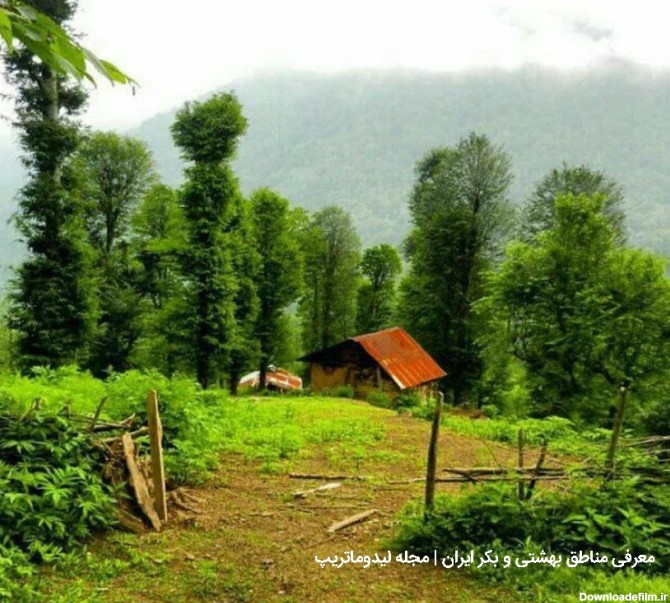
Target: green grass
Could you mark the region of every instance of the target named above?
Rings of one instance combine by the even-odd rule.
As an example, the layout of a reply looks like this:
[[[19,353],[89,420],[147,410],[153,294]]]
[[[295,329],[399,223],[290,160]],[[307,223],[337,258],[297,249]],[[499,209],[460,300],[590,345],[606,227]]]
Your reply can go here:
[[[444,414],[442,424],[447,430],[457,434],[516,445],[519,430],[523,429],[525,443],[538,448],[546,438],[549,444],[549,451],[555,453],[582,456],[598,456],[603,454],[612,433],[606,429],[578,430],[570,420],[560,417],[548,417],[544,419],[510,419],[506,418],[484,419],[473,419],[463,416]]]
[[[359,404],[353,414],[342,399],[316,398],[297,399],[285,398],[235,399],[219,406],[220,419],[221,451],[239,453],[250,459],[259,459],[267,463],[285,461],[296,457],[308,444],[327,445],[338,442],[370,447],[384,438],[384,428],[373,420],[379,411]]]

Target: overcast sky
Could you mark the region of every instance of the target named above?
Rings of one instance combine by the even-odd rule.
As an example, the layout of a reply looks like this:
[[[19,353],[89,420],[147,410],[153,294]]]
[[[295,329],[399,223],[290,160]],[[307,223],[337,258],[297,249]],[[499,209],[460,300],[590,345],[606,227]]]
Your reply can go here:
[[[244,0],[233,2],[215,0],[81,0],[74,26],[86,34],[85,44],[99,56],[111,60],[142,83],[134,97],[127,89],[101,84],[92,94],[86,122],[100,128],[125,128],[240,77],[286,68],[326,71],[366,67],[407,67],[452,71],[485,66],[513,69],[529,62],[564,69],[579,69],[617,58],[656,67],[670,67],[670,44],[667,32],[670,12],[659,0],[586,0],[576,1],[524,0],[503,2],[490,0],[382,0]]]

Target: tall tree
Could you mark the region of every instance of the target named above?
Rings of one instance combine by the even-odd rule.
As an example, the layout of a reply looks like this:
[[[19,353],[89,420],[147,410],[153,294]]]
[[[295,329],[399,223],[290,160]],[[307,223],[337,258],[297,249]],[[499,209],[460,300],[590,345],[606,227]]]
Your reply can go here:
[[[78,84],[69,81],[46,63],[35,62],[31,50],[25,48],[5,56],[6,71],[17,92],[16,99],[17,126],[24,154],[23,161],[28,170],[28,182],[20,192],[16,224],[28,251],[28,257],[18,270],[14,286],[11,324],[18,332],[18,345],[25,367],[40,364],[58,365],[81,361],[86,357],[88,343],[95,323],[96,312],[91,269],[91,250],[87,244],[80,205],[72,190],[72,178],[66,162],[78,146],[81,128],[75,118],[85,105],[87,95]],[[33,0],[32,5],[60,24],[67,24],[74,15],[76,3],[68,0]]]
[[[255,246],[250,204],[239,192],[233,200],[231,219],[226,229],[226,244],[231,251],[232,265],[235,282],[235,294],[233,298],[235,326],[230,337],[225,368],[231,393],[236,396],[240,378],[247,372],[257,366],[260,350],[254,334],[259,307],[259,300],[257,292],[257,283],[260,266],[260,259]]]
[[[181,268],[186,290],[189,330],[191,334],[189,352],[193,359],[198,380],[203,387],[207,387],[217,379],[228,360],[228,354],[235,327],[235,299],[237,288],[231,245],[227,232],[235,213],[235,199],[239,193],[237,180],[230,165],[240,136],[246,131],[247,123],[239,103],[232,92],[213,96],[205,102],[188,103],[178,113],[171,129],[176,145],[181,148],[184,158],[193,163],[186,171],[187,180],[181,192],[181,205],[186,224],[187,247],[182,255]]]
[[[345,338],[354,334],[356,313],[356,296],[359,282],[360,240],[349,214],[340,207],[329,206],[314,214],[305,229],[302,239],[305,261],[305,284],[306,294],[301,301],[300,310],[303,326],[303,336],[305,349],[311,351],[332,345]]]
[[[140,333],[141,296],[138,290],[138,266],[129,247],[131,218],[144,194],[155,179],[152,156],[145,142],[111,132],[95,132],[85,139],[72,165],[79,180],[90,241],[96,251],[100,314],[91,352],[90,368],[99,375],[109,368],[117,371],[128,370],[131,351]]]
[[[151,152],[143,141],[119,135],[113,132],[96,132],[85,138],[73,163],[73,167],[81,181],[83,195],[87,202],[87,230],[103,261],[109,261],[118,242],[128,240],[131,218],[145,194],[156,179]]]
[[[400,257],[395,247],[387,244],[381,244],[365,250],[361,264],[361,274],[365,279],[358,293],[357,329],[359,333],[373,332],[390,326],[394,309],[397,282],[402,266]]]
[[[448,372],[447,384],[456,404],[464,403],[475,392],[475,387],[482,370],[481,352],[476,342],[483,326],[472,311],[473,306],[485,295],[483,273],[500,251],[501,245],[511,226],[511,210],[506,196],[512,178],[509,157],[485,137],[473,133],[453,147],[432,150],[417,164],[416,172],[417,178],[410,201],[413,229],[406,243],[406,252],[410,265],[410,272],[401,285],[399,316],[402,322]]]
[[[180,349],[187,339],[184,329],[186,306],[182,280],[180,276],[180,257],[186,245],[183,215],[175,190],[164,184],[155,184],[148,191],[132,219],[132,250],[140,266],[137,285],[142,301],[140,337],[134,349],[134,362],[140,366],[149,366],[157,368],[170,376],[179,368],[187,369],[189,365]]]
[[[624,197],[623,190],[617,182],[602,172],[583,165],[571,167],[564,164],[560,169],[553,169],[539,182],[524,207],[523,233],[524,239],[529,240],[540,232],[553,228],[555,223],[555,200],[562,194],[582,195],[602,195],[604,200],[602,210],[615,234],[615,240],[620,243],[626,243],[625,216],[623,209]]]
[[[622,386],[641,396],[652,377],[667,373],[670,366],[670,283],[664,273],[664,262],[650,254],[615,244],[616,232],[603,211],[605,197],[558,196],[555,205],[554,227],[540,234],[532,244],[516,242],[508,248],[505,261],[491,279],[491,295],[486,303],[498,315],[512,353],[525,364],[529,378],[534,411],[538,415],[558,414],[593,423],[606,424],[618,389]]]
[[[292,217],[289,201],[268,189],[260,189],[251,196],[251,211],[254,228],[256,249],[260,259],[260,270],[257,279],[257,287],[260,304],[260,310],[256,324],[255,334],[259,343],[260,353],[259,366],[260,376],[259,381],[261,389],[265,387],[267,368],[269,364],[276,361],[277,356],[284,344],[285,328],[285,312],[288,306],[297,300],[301,294],[302,276],[302,253],[300,248],[296,222]]]

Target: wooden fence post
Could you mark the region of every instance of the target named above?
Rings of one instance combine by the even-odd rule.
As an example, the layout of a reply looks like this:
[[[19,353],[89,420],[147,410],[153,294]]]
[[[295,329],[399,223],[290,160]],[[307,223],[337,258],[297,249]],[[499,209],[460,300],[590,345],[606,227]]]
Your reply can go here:
[[[167,510],[167,502],[162,445],[163,431],[158,409],[158,396],[156,390],[152,390],[148,393],[147,402],[147,412],[150,442],[152,477],[155,504],[157,513],[162,522],[166,523],[168,519]]]
[[[627,406],[629,394],[629,390],[628,383],[623,383],[620,387],[620,392],[619,401],[613,425],[611,439],[606,458],[605,466],[609,479],[614,479],[616,466],[616,454],[623,425],[624,416]]]
[[[524,433],[521,427],[518,432],[518,468],[522,470],[524,469]],[[518,483],[518,500],[525,500],[524,486],[524,482],[520,479]]]
[[[438,443],[442,409],[444,397],[443,393],[438,391],[432,423],[430,441],[428,451],[425,492],[425,513],[424,517],[427,518],[433,508],[435,488]]]

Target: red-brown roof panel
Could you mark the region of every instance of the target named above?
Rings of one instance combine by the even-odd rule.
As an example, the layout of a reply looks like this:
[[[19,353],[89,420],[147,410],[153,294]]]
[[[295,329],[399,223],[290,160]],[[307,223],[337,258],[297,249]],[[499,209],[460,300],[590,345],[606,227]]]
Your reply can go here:
[[[359,343],[365,350],[385,371],[401,389],[410,388],[445,377],[446,373],[420,345],[405,331],[399,326],[372,333],[349,338]]]

